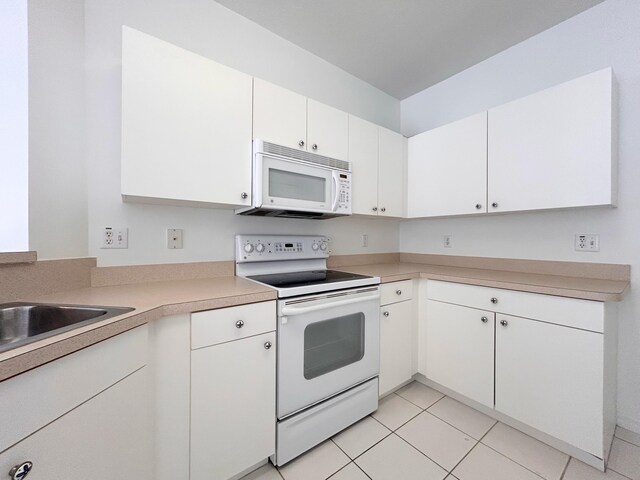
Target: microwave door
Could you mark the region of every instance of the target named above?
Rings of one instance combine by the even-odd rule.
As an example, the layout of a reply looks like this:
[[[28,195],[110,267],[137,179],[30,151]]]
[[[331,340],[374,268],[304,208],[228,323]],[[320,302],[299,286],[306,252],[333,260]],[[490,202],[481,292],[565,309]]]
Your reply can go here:
[[[303,210],[311,212],[331,212],[333,206],[337,200],[337,186],[331,170],[297,162],[263,155],[262,160],[262,206],[271,209]]]

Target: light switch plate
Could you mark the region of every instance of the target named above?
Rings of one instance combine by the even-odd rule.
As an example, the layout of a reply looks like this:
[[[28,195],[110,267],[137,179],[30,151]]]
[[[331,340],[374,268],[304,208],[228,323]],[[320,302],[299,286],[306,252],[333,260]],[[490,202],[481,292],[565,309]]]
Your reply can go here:
[[[599,234],[576,234],[574,247],[576,251],[595,252],[599,251]]]
[[[128,249],[128,229],[123,227],[104,227],[102,234],[102,240],[101,249]]]

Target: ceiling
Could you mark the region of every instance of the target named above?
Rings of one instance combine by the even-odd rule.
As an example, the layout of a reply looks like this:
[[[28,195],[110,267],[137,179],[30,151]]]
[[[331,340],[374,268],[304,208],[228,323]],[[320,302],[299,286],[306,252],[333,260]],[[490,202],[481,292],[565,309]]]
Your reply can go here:
[[[410,96],[599,3],[604,0],[217,0],[217,2],[399,99]]]

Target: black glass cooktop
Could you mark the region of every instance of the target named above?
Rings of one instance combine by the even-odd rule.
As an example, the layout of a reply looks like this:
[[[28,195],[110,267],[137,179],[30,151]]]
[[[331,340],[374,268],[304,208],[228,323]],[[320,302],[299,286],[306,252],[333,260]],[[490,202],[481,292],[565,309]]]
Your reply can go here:
[[[308,271],[248,276],[247,278],[278,288],[291,288],[305,286],[325,284],[372,278],[368,276],[332,270],[314,270]]]

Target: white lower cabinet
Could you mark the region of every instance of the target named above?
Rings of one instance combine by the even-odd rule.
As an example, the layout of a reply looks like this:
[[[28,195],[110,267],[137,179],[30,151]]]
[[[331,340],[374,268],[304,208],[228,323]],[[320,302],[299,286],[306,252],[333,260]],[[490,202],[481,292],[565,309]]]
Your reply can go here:
[[[494,361],[494,313],[436,301],[428,300],[426,307],[429,318],[426,335],[426,351],[427,377],[469,398],[492,408],[494,403],[493,373]]]
[[[422,355],[421,370],[429,380],[469,399],[484,405],[507,418],[497,417],[504,421],[515,420],[517,427],[526,426],[526,433],[547,435],[542,439],[602,469],[610,447],[615,424],[616,360],[617,329],[614,308],[601,302],[581,300],[429,280],[426,284],[427,294],[423,307],[426,311],[422,319],[420,348],[427,349]],[[476,308],[484,305],[493,305],[492,311]]]
[[[391,392],[412,378],[413,372],[413,322],[414,312],[412,299],[412,281],[402,281],[385,284],[381,286],[380,334],[380,359],[379,392],[381,396]]]
[[[153,448],[149,407],[148,369],[143,367],[135,372],[26,438],[0,454],[0,477],[7,478],[12,467],[30,461],[33,465],[28,480],[64,480],[73,478],[99,480],[110,480],[117,478],[154,479],[152,456]]]
[[[603,445],[603,334],[522,318],[498,314],[496,324],[495,409],[502,413],[586,451],[601,456]]]
[[[191,447],[190,460],[191,480],[227,479],[242,473],[275,453],[275,380],[276,339],[275,331],[191,351]]]

